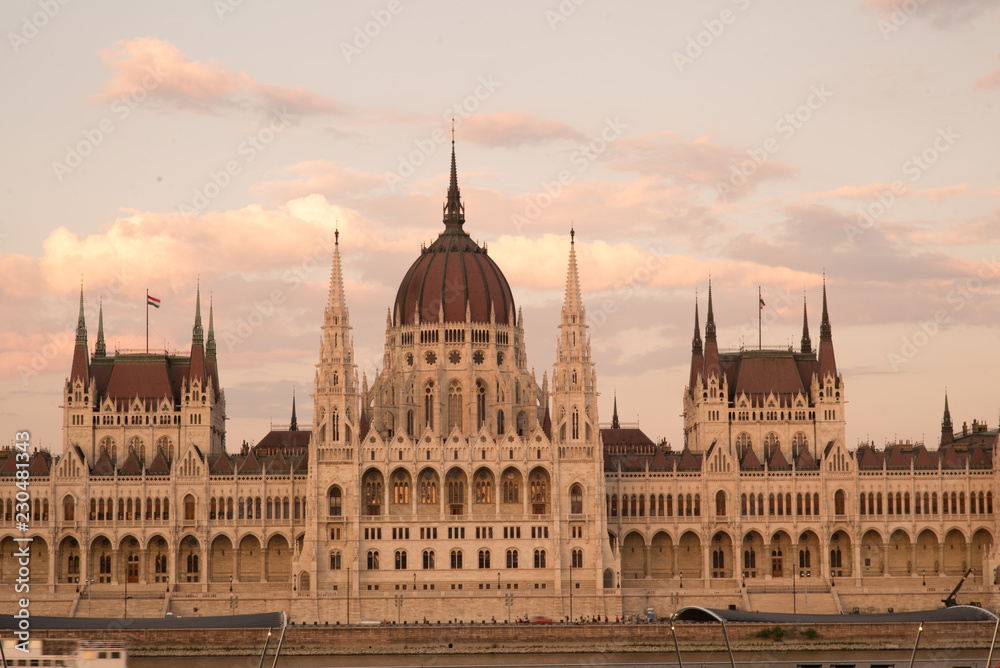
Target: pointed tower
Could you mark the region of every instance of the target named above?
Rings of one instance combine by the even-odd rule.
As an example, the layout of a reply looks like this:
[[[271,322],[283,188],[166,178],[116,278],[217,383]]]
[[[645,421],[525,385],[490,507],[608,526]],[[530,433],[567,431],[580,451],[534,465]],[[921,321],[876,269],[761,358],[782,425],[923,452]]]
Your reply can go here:
[[[206,382],[206,376],[204,334],[202,323],[200,299],[200,284],[196,292],[196,306],[195,319],[192,332],[191,359],[188,379],[192,390],[197,383],[199,389],[204,389]]]
[[[298,431],[298,426],[296,414],[295,393],[293,388],[292,410],[291,413],[291,419],[290,424],[289,431]]]
[[[76,332],[76,338],[70,375],[65,384],[63,411],[64,448],[73,445],[85,446],[90,457],[90,461],[94,461],[94,440],[91,436],[92,420],[91,401],[96,401],[90,376],[89,354],[88,347],[83,290],[81,286],[78,322]]]
[[[464,210],[464,205],[461,200],[460,191],[458,186],[456,157],[455,148],[454,129],[453,127],[450,179],[446,201],[443,208],[443,222],[445,223],[446,231],[457,232],[461,232],[465,221]]]
[[[688,388],[690,396],[694,397],[701,387],[704,368],[704,361],[703,346],[700,332],[698,302],[696,294],[695,312],[694,315],[694,332],[692,342],[692,353]]]
[[[316,367],[314,397],[313,434],[312,444],[322,450],[332,448],[332,459],[348,457],[357,435],[358,395],[356,384],[357,371],[354,362],[352,332],[345,295],[339,246],[339,230],[336,230],[332,259],[330,285],[323,323],[319,359]],[[328,460],[311,458],[312,462]]]
[[[803,299],[803,320],[801,344],[800,351],[806,354],[812,353],[811,342],[808,326],[807,306],[806,302],[805,293]]]
[[[944,409],[941,430],[941,434],[940,445],[943,446],[951,444],[954,438],[954,430],[949,408],[948,397],[946,391],[945,396]]]
[[[611,428],[616,430],[620,429],[620,423],[618,415],[617,406],[617,397],[615,392],[614,396],[612,421]]]
[[[209,322],[206,346],[206,354],[208,358],[212,359],[216,357],[217,351],[214,329],[214,303],[210,300]]]
[[[594,365],[591,359],[591,353],[585,309],[582,301],[575,248],[575,231],[571,229],[571,235],[565,296],[562,309],[556,360],[554,368],[552,400],[553,410],[553,439],[555,443],[580,445],[597,443],[597,395]]]
[[[826,285],[824,276],[823,287],[822,318],[821,323],[819,351],[820,377],[821,384],[831,380],[835,385],[839,385],[839,381],[832,338],[832,333],[828,311]]]
[[[89,372],[87,331],[85,321],[85,311],[83,289],[81,284],[78,322],[76,333],[76,339],[73,360],[71,370],[70,382],[73,383],[80,381],[86,386],[89,382]]]
[[[99,308],[99,325],[95,349],[94,356],[102,358],[106,356],[106,349],[103,320],[103,302],[101,301]]]
[[[703,378],[703,383],[710,383],[713,376],[718,380],[720,373],[717,338],[716,337],[716,327],[714,316],[712,289],[711,280],[709,280],[708,293],[708,307],[707,320],[705,330],[705,364]]]

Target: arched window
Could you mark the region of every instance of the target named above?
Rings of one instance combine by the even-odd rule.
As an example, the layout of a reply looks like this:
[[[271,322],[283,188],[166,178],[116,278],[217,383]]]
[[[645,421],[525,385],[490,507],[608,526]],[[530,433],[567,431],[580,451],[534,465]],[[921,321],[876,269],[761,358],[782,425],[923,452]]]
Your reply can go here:
[[[490,550],[479,550],[478,554],[479,562],[479,569],[490,569],[491,565]]]
[[[379,570],[379,554],[377,550],[369,550],[367,553],[367,570]]]
[[[450,552],[451,569],[459,569],[463,568],[463,560],[462,551],[457,549]]]
[[[392,486],[393,494],[393,504],[409,504],[409,480],[404,472],[399,471],[394,474]]]
[[[724,492],[720,490],[716,495],[716,515],[719,517],[724,517],[727,515],[726,500],[726,496]]]
[[[394,556],[394,566],[395,570],[407,570],[407,554],[405,550],[396,550]]]
[[[339,415],[337,410],[333,410],[331,414],[331,434],[333,442],[340,442]]]
[[[752,446],[752,440],[750,434],[742,431],[737,437],[735,442],[738,458],[741,462],[746,453]]]
[[[747,516],[748,510],[747,496],[745,493],[741,495],[741,516]]]
[[[434,385],[433,381],[428,383],[425,389],[424,404],[424,424],[425,428],[434,429],[434,422],[435,402],[433,389]]]
[[[342,492],[339,486],[334,486],[330,489],[329,496],[329,515],[331,516],[338,517],[342,515]]]
[[[414,435],[414,415],[412,410],[407,410],[407,435],[411,437]]]
[[[835,494],[835,515],[845,515],[846,498],[845,493],[841,490],[838,489]],[[864,515],[864,507],[862,503],[861,510]]]
[[[514,549],[509,549],[506,553],[506,568],[518,568],[518,551]]]
[[[612,517],[617,517],[618,513],[618,499],[617,495],[612,495],[611,500],[610,513]]]
[[[534,568],[546,568],[546,559],[545,550],[537,549],[534,552]]]
[[[484,504],[489,504],[493,503],[492,494],[492,479],[489,473],[485,470],[481,470],[476,474],[475,481],[475,503]]]
[[[583,568],[583,549],[573,549],[571,556],[571,568]]]
[[[504,410],[497,410],[497,434],[502,435],[505,433]]]
[[[435,568],[435,556],[433,550],[424,550],[422,554],[422,565],[424,570],[430,570]]]
[[[330,570],[341,570],[342,564],[342,557],[341,552],[337,551],[332,551],[330,554]]]
[[[477,418],[477,430],[482,429],[486,421],[486,388],[482,381],[477,380],[476,384]]]
[[[448,428],[449,432],[456,428],[460,431],[463,429],[462,410],[463,405],[462,400],[462,390],[460,385],[457,380],[453,380],[449,386],[448,393]]]
[[[75,502],[72,496],[67,496],[64,498],[63,513],[63,519],[66,521],[75,521]]]

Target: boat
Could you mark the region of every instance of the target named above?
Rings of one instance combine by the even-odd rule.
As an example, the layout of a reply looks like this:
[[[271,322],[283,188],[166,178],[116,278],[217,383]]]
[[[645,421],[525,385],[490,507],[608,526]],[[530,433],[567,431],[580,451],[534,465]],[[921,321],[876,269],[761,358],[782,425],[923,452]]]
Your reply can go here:
[[[27,650],[26,654],[16,639],[3,639],[2,651],[3,666],[51,666],[79,668],[128,668],[128,649],[124,643],[112,641],[95,641],[71,639],[44,639],[27,640]]]

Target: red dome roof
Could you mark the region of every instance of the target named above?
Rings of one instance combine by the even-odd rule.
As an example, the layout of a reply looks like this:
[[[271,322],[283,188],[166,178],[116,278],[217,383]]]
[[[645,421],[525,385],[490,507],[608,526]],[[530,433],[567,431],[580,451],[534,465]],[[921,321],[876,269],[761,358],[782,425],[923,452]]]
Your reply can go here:
[[[424,249],[403,278],[396,297],[393,313],[394,326],[414,323],[414,314],[419,313],[419,323],[438,323],[442,310],[444,322],[465,322],[467,303],[472,322],[489,323],[492,309],[496,323],[512,325],[510,314],[515,305],[510,288],[502,272],[486,251],[475,243],[464,230],[464,210],[459,193],[453,142],[451,169],[451,180],[444,212],[445,229],[429,247]]]
[[[499,267],[465,232],[446,229],[431,246],[423,250],[420,257],[413,263],[401,282],[395,302],[393,325],[413,324],[414,313],[419,309],[420,323],[437,323],[443,308],[445,322],[465,322],[467,302],[472,322],[489,323],[492,308],[497,323],[510,324],[509,315],[515,304],[508,283]]]

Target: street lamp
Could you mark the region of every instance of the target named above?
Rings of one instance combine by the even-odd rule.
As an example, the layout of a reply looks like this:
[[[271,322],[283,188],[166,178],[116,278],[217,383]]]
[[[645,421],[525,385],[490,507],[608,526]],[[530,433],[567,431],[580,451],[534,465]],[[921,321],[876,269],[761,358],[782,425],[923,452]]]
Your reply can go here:
[[[293,574],[293,592],[297,592],[297,574]]]
[[[233,589],[233,577],[231,574],[229,577],[229,592],[232,593]]]
[[[926,587],[926,579],[925,570],[922,570],[922,585]]]

